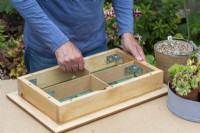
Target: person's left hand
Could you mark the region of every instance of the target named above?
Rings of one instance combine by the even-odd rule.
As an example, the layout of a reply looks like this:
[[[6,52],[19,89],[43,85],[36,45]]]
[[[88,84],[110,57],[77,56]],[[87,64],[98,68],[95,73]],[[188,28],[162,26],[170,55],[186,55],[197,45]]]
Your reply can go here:
[[[135,39],[132,34],[133,33],[124,33],[121,38],[121,43],[124,51],[129,53],[135,58],[140,61],[146,61],[146,59],[142,48]]]

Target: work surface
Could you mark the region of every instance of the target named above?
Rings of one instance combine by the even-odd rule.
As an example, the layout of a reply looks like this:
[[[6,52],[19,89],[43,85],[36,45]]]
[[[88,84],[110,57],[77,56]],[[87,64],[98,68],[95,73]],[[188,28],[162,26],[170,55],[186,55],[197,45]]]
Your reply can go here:
[[[94,122],[67,132],[68,133],[134,133],[132,132],[139,133],[196,133],[200,133],[200,124],[187,121],[179,118],[175,116],[167,109],[166,102],[166,96],[154,100],[146,103],[132,108],[116,114]],[[9,100],[6,98],[6,94],[13,92],[17,90],[17,84],[16,80],[12,80],[2,81],[0,79],[0,133],[50,133],[50,131],[21,109]]]

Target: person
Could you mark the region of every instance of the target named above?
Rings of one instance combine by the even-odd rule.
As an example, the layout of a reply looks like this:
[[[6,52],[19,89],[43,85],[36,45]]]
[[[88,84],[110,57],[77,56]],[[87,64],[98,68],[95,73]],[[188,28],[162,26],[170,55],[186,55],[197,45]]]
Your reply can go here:
[[[58,65],[61,70],[65,72],[75,72],[84,69],[84,57],[107,50],[107,39],[104,22],[104,14],[103,10],[104,0],[11,0],[12,3],[17,10],[24,19],[25,20],[24,35],[23,39],[26,45],[25,54],[25,66],[29,72],[34,72],[57,65]],[[145,61],[145,57],[142,49],[133,36],[133,0],[113,0],[113,6],[115,10],[116,16],[118,23],[119,36],[121,36],[121,43],[125,51],[131,53],[136,59],[141,61]]]

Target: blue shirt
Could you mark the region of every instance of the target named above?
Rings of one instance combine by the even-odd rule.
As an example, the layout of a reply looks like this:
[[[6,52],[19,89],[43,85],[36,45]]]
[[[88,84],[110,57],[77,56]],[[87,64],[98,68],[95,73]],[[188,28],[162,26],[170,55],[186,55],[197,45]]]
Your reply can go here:
[[[18,11],[25,20],[24,37],[24,41],[26,45],[39,52],[50,55],[55,55],[55,51],[61,46],[69,40],[75,44],[79,48],[82,53],[86,53],[99,47],[107,43],[107,38],[105,30],[104,19],[104,15],[103,8],[104,0],[11,0],[13,4]],[[113,4],[118,22],[119,36],[126,32],[130,32],[133,33],[133,0],[113,0]]]

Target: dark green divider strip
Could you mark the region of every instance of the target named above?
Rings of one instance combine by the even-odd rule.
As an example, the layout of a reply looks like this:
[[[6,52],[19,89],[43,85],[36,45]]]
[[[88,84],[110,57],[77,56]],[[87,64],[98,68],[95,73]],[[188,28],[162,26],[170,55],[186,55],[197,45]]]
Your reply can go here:
[[[131,77],[127,77],[116,81],[114,81],[110,83],[107,84],[111,85],[115,85],[122,82],[135,78],[135,76],[129,76]]]
[[[58,101],[63,102],[74,99],[75,98],[88,94],[94,92],[91,90],[87,90],[82,92],[81,92],[71,96],[64,98],[63,98]]]

